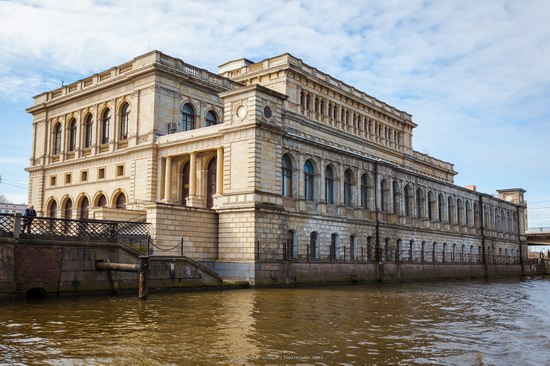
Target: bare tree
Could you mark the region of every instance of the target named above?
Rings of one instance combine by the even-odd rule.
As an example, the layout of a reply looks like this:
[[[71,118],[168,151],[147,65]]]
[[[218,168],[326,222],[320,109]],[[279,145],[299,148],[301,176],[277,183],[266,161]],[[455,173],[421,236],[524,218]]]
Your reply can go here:
[[[5,195],[1,194],[0,195],[0,203],[12,203]]]

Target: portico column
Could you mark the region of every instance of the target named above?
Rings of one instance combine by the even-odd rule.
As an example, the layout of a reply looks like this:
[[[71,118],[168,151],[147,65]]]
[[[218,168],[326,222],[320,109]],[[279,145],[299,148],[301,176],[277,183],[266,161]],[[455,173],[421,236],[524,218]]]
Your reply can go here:
[[[165,182],[164,199],[167,203],[171,198],[171,191],[172,161],[172,157],[168,157],[164,160],[166,160],[165,173]]]
[[[221,195],[223,192],[223,147],[221,147],[217,149],[217,159],[216,170],[217,168],[216,175],[217,179],[216,186],[216,195]]]
[[[190,168],[189,189],[189,196],[192,197],[196,196],[196,153],[191,153],[190,158]]]

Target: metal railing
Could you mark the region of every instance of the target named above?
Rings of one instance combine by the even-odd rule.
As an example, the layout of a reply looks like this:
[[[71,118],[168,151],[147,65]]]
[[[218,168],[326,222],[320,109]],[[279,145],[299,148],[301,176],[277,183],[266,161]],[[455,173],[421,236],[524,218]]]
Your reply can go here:
[[[145,222],[136,222],[82,219],[78,220],[47,217],[27,217],[16,214],[0,214],[0,236],[8,237],[21,238],[57,239],[70,240],[80,240],[84,239],[103,240],[128,244],[137,244],[147,243],[150,237],[150,224]]]
[[[468,253],[436,252],[435,254],[431,251],[398,250],[394,247],[387,250],[380,248],[377,254],[374,246],[369,247],[359,246],[352,251],[349,246],[343,246],[337,247],[331,251],[330,248],[326,248],[321,252],[317,246],[313,252],[309,244],[300,250],[295,246],[290,246],[286,243],[275,245],[268,243],[260,243],[259,240],[256,244],[256,261],[303,261],[307,262],[312,261],[357,262],[367,262],[416,263],[459,264],[478,264],[483,263],[482,256],[477,253]],[[515,256],[487,256],[487,263],[504,264],[520,264],[520,259]],[[328,254],[325,249],[329,249]]]

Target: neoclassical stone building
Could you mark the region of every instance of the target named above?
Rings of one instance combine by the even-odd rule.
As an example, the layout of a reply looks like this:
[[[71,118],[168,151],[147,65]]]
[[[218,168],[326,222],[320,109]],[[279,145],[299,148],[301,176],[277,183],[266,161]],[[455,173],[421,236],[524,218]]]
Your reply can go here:
[[[145,220],[151,223],[157,255],[176,246],[183,239],[185,255],[208,265],[223,276],[248,280],[253,283],[299,282],[298,274],[311,281],[328,276],[347,278],[374,279],[391,272],[398,276],[402,264],[438,265],[453,264],[453,272],[492,265],[519,263],[526,255],[523,189],[501,190],[496,197],[454,185],[454,165],[415,151],[412,142],[414,123],[411,116],[286,54],[254,63],[243,58],[221,65],[217,75],[154,50],[125,63],[55,90],[37,95],[27,111],[33,114],[33,148],[29,167],[30,197],[40,215],[77,219]]]

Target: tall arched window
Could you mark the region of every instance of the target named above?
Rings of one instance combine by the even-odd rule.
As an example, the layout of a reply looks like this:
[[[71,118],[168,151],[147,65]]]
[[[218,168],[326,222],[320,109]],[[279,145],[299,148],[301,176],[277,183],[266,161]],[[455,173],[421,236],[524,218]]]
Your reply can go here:
[[[70,121],[69,128],[69,142],[68,151],[72,152],[76,150],[77,134],[77,123],[75,119],[74,118]]]
[[[437,262],[437,242],[433,242],[432,251],[432,262]]]
[[[393,186],[392,184],[393,192],[393,213],[396,214],[400,214],[400,210],[401,211],[399,207],[400,201],[400,195],[399,184],[396,182],[398,181],[393,181]]]
[[[119,139],[124,140],[128,138],[129,122],[130,107],[128,103],[125,103],[121,110],[120,130]]]
[[[305,200],[312,201],[314,200],[314,170],[313,165],[309,160],[305,162],[304,167],[304,196]]]
[[[389,211],[389,200],[390,192],[389,185],[386,179],[383,179],[380,184],[381,188],[381,208],[380,206],[381,211]]]
[[[437,205],[433,191],[429,191],[428,194],[428,218],[431,222],[432,221],[436,219],[435,215],[437,210]]]
[[[127,208],[126,207],[126,198],[125,194],[121,193],[117,196],[116,201],[116,208],[123,209]]]
[[[372,242],[372,238],[373,237],[369,236],[367,238],[367,261],[372,261],[373,259],[373,251]],[[364,260],[362,257],[361,260]]]
[[[282,162],[282,195],[285,197],[292,197],[292,192],[293,188],[292,181],[292,163],[288,155],[283,155]]]
[[[109,109],[108,109],[103,113],[102,120],[102,133],[101,144],[105,144],[109,143],[109,134],[110,126],[111,114]]]
[[[81,202],[80,207],[80,218],[83,219],[88,219],[89,214],[88,209],[89,205],[89,201],[87,197],[84,197]]]
[[[361,207],[364,209],[368,209],[368,181],[367,174],[363,174],[361,177]]]
[[[442,261],[445,262],[447,261],[447,243],[443,243],[443,250],[442,257]]]
[[[355,237],[356,236],[352,235],[350,237],[350,246],[349,250],[350,256],[350,260],[354,261],[355,259],[356,261],[356,252],[355,254],[356,248],[355,241]]]
[[[62,131],[61,124],[59,123],[55,126],[54,131],[54,155],[56,155],[60,154],[61,150],[61,137]]]
[[[64,212],[64,218],[67,219],[71,219],[72,217],[72,201],[71,199],[67,199],[66,203],[65,201]]]
[[[424,217],[423,213],[424,211],[424,197],[423,192],[421,188],[416,189],[416,217],[420,219]]]
[[[391,257],[390,244],[390,239],[388,238],[386,238],[384,244],[384,257],[385,261],[391,261],[392,255]]]
[[[213,197],[216,193],[216,186],[217,180],[216,176],[217,166],[217,158],[215,157],[208,163],[207,176],[207,207],[212,209],[214,201],[213,202]]]
[[[316,232],[312,232],[310,235],[309,254],[311,259],[317,259],[318,249],[317,251],[318,239],[318,233]]]
[[[481,224],[480,221],[480,212],[479,205],[476,201],[473,205],[474,217],[474,225],[476,228],[480,228]]]
[[[330,260],[337,260],[337,241],[338,235],[335,233],[334,232],[331,236],[330,251]]]
[[[409,245],[409,261],[411,261],[411,262],[415,260],[415,256],[414,249],[415,245],[414,244],[414,240],[410,240]]]
[[[105,196],[105,195],[102,194],[98,197],[97,202],[97,207],[103,207],[107,206],[107,200]]]
[[[325,197],[326,203],[330,204],[334,204],[334,176],[332,168],[328,165],[325,169]]]
[[[404,204],[405,212],[405,216],[412,217],[413,215],[413,191],[410,185],[408,183],[405,187],[405,200]]]
[[[352,175],[350,171],[346,170],[344,174],[344,204],[347,208],[352,206]]]
[[[287,231],[286,252],[287,258],[294,259],[296,256],[294,242],[294,233],[292,230],[288,230],[290,231]]]
[[[57,203],[56,201],[52,201],[49,208],[49,215],[52,219],[53,218],[57,217]]]
[[[420,261],[423,262],[425,261],[426,242],[424,241],[423,240],[421,244],[421,248]]]
[[[85,125],[85,132],[84,147],[87,148],[91,147],[93,142],[93,117],[90,113],[86,118]]]
[[[455,242],[452,247],[452,252],[451,261],[454,262],[456,261],[457,253],[457,246]]]
[[[194,115],[195,115],[193,107],[189,104],[187,103],[183,105],[182,110],[182,120],[183,130],[186,131],[193,130],[194,128]]]
[[[212,111],[208,111],[206,115],[206,126],[213,126],[218,124],[217,118],[216,114]]]

